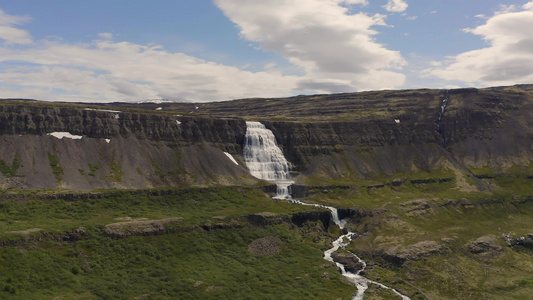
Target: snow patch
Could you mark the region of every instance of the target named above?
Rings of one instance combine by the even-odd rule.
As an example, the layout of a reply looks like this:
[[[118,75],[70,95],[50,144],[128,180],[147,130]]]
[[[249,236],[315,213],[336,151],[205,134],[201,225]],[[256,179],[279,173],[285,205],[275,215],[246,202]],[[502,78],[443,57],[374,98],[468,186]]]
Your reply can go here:
[[[104,140],[108,143],[110,143],[111,139],[106,139]]]
[[[400,122],[400,120],[399,119],[395,119],[395,123],[399,124]]]
[[[160,111],[164,108],[161,107],[158,107],[154,110],[159,111]]]
[[[232,155],[226,152],[224,152],[225,155],[232,160],[232,162],[236,164],[237,165],[239,165],[237,161],[236,161]]]
[[[65,138],[72,139],[82,139],[82,136],[77,135],[73,135],[68,132],[51,132],[53,133],[49,133],[46,135],[52,136],[59,139]]]
[[[176,120],[176,123],[179,125],[182,123],[178,120]]]

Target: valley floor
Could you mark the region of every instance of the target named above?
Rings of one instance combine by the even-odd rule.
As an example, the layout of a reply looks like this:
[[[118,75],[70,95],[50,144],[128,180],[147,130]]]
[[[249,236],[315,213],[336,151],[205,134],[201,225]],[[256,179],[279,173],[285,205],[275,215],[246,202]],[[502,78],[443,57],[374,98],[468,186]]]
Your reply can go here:
[[[327,216],[329,211],[319,208],[292,204],[282,200],[273,200],[258,187],[223,187],[133,191],[104,191],[87,194],[18,191],[0,194],[0,298],[7,299],[351,299],[357,289],[341,276],[335,266],[322,258],[323,252],[341,232]],[[533,217],[533,198],[529,187],[521,189],[501,189],[491,192],[461,192],[455,188],[456,182],[437,182],[370,188],[338,186],[312,187],[305,196],[305,201],[326,204],[342,208],[341,214],[348,218],[348,230],[358,233],[346,250],[356,253],[368,263],[364,276],[392,287],[414,299],[527,299],[533,292]],[[371,285],[364,299],[399,299],[391,292]]]

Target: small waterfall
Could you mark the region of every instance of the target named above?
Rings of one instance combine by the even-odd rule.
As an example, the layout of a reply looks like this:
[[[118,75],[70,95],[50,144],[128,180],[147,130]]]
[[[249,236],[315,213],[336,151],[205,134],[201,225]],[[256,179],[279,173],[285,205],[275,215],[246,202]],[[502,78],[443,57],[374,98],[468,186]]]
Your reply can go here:
[[[364,261],[355,254],[349,251],[345,250],[356,258],[361,263],[362,268],[355,273],[350,272],[345,270],[345,266],[338,262],[334,261],[332,254],[340,249],[344,249],[352,240],[356,233],[348,231],[347,233],[342,235],[334,241],[332,243],[333,247],[324,252],[324,259],[334,263],[339,269],[341,273],[345,277],[356,286],[357,290],[356,294],[353,296],[352,300],[360,300],[364,299],[365,292],[368,288],[368,284],[373,284],[385,289],[390,290],[403,300],[410,300],[409,297],[402,294],[395,289],[387,286],[379,282],[373,281],[359,274],[364,271],[367,265]],[[302,205],[320,207],[329,209],[331,212],[333,221],[340,229],[344,229],[346,225],[346,220],[339,218],[337,209],[326,205],[308,203],[293,199],[290,199],[289,202]]]
[[[437,121],[437,131],[442,138],[442,146],[445,150],[446,148],[446,139],[444,134],[444,130],[445,130],[444,126],[441,126],[442,120],[443,117],[446,109],[449,103],[449,90],[446,90],[446,95],[444,99],[443,99],[440,107],[441,109],[438,120]]]
[[[289,164],[277,144],[273,133],[259,122],[246,122],[247,128],[245,139],[244,151],[244,158],[247,166],[251,173],[254,177],[276,183],[277,187],[277,194],[275,198],[284,199],[290,199],[290,185],[294,184],[289,178]]]
[[[437,123],[438,124],[437,127],[438,131],[440,131],[440,126],[441,120],[445,112],[445,110],[448,104],[449,98],[449,92],[447,89],[445,98],[442,100],[441,109]]]

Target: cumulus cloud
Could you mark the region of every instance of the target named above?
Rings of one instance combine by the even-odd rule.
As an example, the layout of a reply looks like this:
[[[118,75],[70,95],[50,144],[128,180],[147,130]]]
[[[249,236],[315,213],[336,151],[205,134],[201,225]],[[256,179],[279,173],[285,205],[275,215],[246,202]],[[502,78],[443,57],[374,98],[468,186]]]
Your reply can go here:
[[[382,7],[389,12],[402,12],[406,10],[408,6],[408,5],[405,1],[401,0],[388,0],[388,3]]]
[[[72,45],[55,42],[41,42],[37,47],[24,50],[0,49],[0,62],[19,61],[25,62],[24,66],[5,68],[0,75],[0,81],[18,88],[0,87],[1,97],[27,97],[24,93],[32,95],[41,93],[38,99],[55,99],[76,101],[99,100],[114,101],[157,98],[184,99],[199,101],[210,101],[253,96],[281,96],[289,94],[297,84],[298,78],[294,76],[285,76],[274,71],[254,72],[243,71],[237,68],[199,59],[182,53],[170,53],[157,46],[151,47],[130,43],[98,40],[89,45]]]
[[[0,39],[2,39],[8,44],[32,44],[32,39],[29,33],[25,30],[14,27],[15,25],[19,25],[28,22],[31,18],[24,16],[17,16],[9,15],[0,10]]]
[[[258,43],[263,50],[278,52],[299,69],[298,75],[283,74],[283,68],[273,63],[266,64],[261,72],[252,72],[246,69],[221,64],[180,53],[169,52],[160,46],[150,46],[114,41],[111,33],[99,33],[96,40],[82,44],[72,44],[57,38],[33,41],[29,33],[15,27],[28,21],[28,17],[11,16],[0,12],[0,37],[6,41],[0,48],[0,98],[16,97],[70,101],[122,101],[161,98],[197,101],[211,101],[250,97],[275,97],[306,93],[324,93],[401,87],[406,78],[399,70],[407,63],[398,51],[391,51],[373,39],[377,32],[373,27],[386,25],[384,15],[349,14],[352,5],[367,5],[367,0],[278,0],[268,1],[226,0],[215,2],[232,21],[240,27],[242,38]],[[16,44],[28,44],[22,48]],[[2,26],[10,29],[3,32]],[[12,34],[18,30],[20,35]]]
[[[341,4],[365,4],[367,1],[317,0],[284,0],[262,1],[238,0],[215,0],[216,5],[239,27],[241,36],[247,40],[259,43],[261,49],[279,53],[291,63],[301,68],[306,74],[301,86],[318,89],[325,92],[332,91],[389,88],[402,85],[406,79],[402,73],[392,71],[400,68],[407,63],[399,52],[390,50],[375,41],[373,37],[377,32],[371,27],[386,24],[384,15],[368,15],[363,13],[349,14],[348,9]],[[368,78],[378,79],[373,81]]]
[[[443,67],[426,70],[426,74],[449,80],[459,80],[472,85],[510,85],[520,83],[533,83],[533,30],[533,0],[520,8],[502,7],[503,11],[496,12],[494,16],[487,19],[485,24],[471,29],[465,29],[466,32],[481,36],[489,45],[488,47],[462,53],[456,56],[450,57],[449,61],[443,62]]]

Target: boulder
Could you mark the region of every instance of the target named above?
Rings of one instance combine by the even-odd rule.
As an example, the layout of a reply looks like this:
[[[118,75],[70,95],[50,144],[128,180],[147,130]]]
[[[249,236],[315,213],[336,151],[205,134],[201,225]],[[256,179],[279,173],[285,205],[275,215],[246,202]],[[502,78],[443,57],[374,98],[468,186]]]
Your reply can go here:
[[[353,254],[341,251],[337,251],[337,252],[332,253],[332,257],[335,262],[341,263],[345,267],[345,271],[350,272],[355,274],[359,271],[363,269],[365,267],[364,263],[360,262]]]

